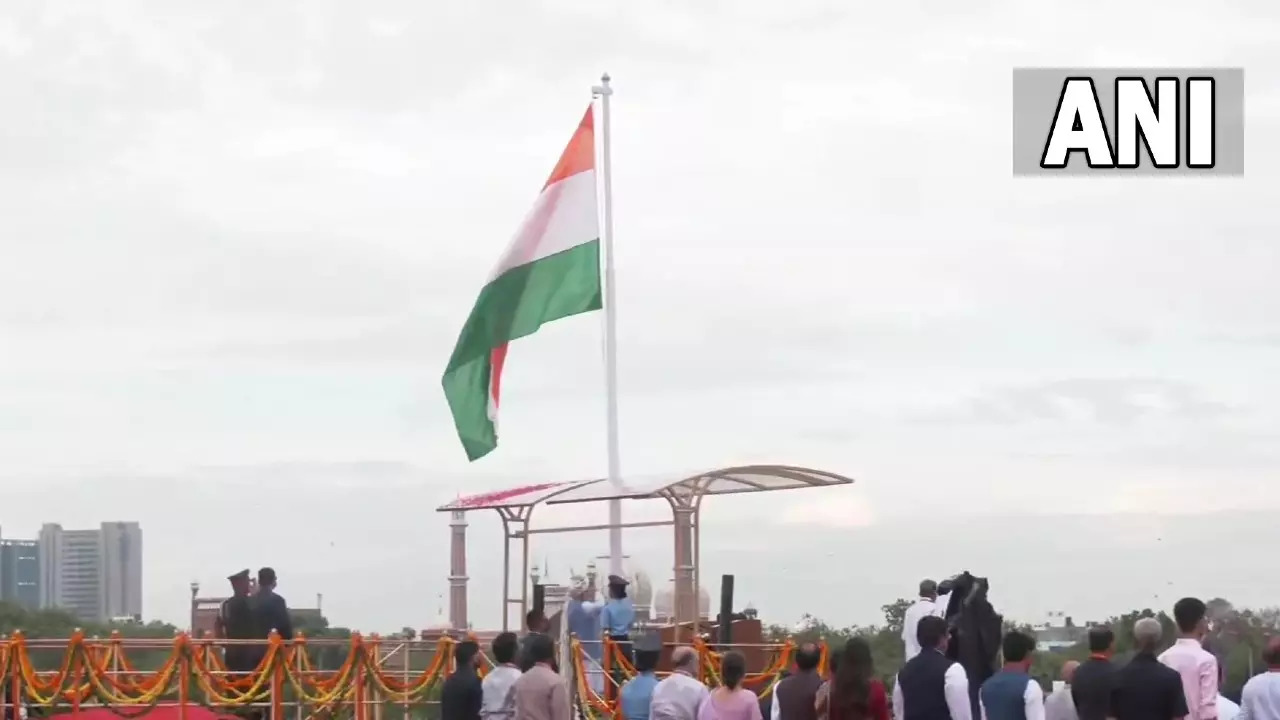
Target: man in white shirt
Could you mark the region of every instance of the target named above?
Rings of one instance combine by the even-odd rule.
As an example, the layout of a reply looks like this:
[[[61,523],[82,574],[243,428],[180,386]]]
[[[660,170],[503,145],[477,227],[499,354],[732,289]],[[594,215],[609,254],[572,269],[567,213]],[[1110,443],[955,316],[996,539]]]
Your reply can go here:
[[[515,662],[520,642],[514,633],[505,632],[500,634],[493,640],[491,649],[495,666],[484,678],[481,684],[482,692],[482,701],[480,715],[483,720],[511,720],[515,713],[513,688],[521,673]]]
[[[654,689],[650,705],[650,720],[696,720],[699,708],[703,701],[709,697],[709,691],[703,683],[697,679],[699,658],[697,652],[691,647],[683,646],[675,649],[672,654],[673,672],[658,683]]]
[[[924,649],[904,665],[897,675],[892,694],[893,717],[897,720],[929,720],[947,714],[951,720],[972,720],[968,678],[963,666],[945,657],[948,640],[948,628],[945,619],[932,614],[920,619],[917,628],[917,642]],[[940,684],[943,691],[940,698],[937,689]]]
[[[1045,720],[1078,720],[1078,715],[1074,703],[1071,685],[1076,670],[1081,664],[1077,661],[1072,660],[1064,663],[1061,672],[1061,682],[1056,683],[1051,695],[1044,700]]]
[[[1240,710],[1237,720],[1280,720],[1280,638],[1273,638],[1268,643],[1263,652],[1262,656],[1268,667],[1267,672],[1254,676],[1244,686],[1241,697]]]
[[[912,659],[921,651],[921,647],[917,640],[917,627],[921,618],[928,616],[944,617],[945,607],[937,602],[937,584],[932,580],[927,579],[920,582],[919,587],[919,597],[906,609],[903,620],[902,637],[904,648],[904,662]]]

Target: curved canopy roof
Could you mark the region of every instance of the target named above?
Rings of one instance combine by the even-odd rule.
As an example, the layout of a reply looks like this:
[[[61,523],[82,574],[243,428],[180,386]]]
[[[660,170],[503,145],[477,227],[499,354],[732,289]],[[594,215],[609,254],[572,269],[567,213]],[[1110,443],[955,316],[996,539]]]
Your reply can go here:
[[[624,482],[620,488],[604,479],[531,485],[462,498],[440,507],[438,511],[470,510],[527,507],[542,504],[557,504],[625,499],[644,499],[659,498],[668,493],[684,496],[733,494],[853,484],[853,479],[825,471],[788,465],[745,465],[718,469],[674,478],[670,475]]]

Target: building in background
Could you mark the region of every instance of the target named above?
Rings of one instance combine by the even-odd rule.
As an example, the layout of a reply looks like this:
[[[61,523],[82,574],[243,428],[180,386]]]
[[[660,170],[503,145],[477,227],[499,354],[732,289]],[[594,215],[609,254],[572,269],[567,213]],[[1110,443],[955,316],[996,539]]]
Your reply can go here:
[[[39,535],[39,606],[62,608],[85,620],[106,621],[111,618],[126,617],[141,618],[142,614],[142,532],[137,522],[104,522],[97,530],[65,530],[57,523],[48,523],[42,526]]]
[[[129,617],[141,620],[142,614],[142,535],[138,522],[111,522],[102,524],[100,531],[104,572],[102,578],[104,616],[108,618]]]
[[[16,604],[27,609],[37,609],[40,605],[39,547],[37,542],[32,540],[22,540],[0,539],[0,601]]]

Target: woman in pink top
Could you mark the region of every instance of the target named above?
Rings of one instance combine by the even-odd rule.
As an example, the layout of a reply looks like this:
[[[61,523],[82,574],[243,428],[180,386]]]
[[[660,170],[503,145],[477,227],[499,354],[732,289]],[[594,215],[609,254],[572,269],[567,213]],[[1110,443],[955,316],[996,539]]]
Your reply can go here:
[[[715,689],[702,703],[699,709],[697,720],[762,720],[759,700],[755,693],[742,687],[742,682],[745,675],[745,660],[742,654],[734,651],[724,653],[721,666],[722,685]]]

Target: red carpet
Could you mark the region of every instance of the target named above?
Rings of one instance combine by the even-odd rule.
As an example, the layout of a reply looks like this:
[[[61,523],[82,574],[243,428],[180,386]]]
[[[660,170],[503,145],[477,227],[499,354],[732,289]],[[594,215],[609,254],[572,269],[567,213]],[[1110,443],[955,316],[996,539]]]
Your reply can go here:
[[[65,711],[57,713],[56,717],[73,717],[79,720],[121,720],[122,718],[137,717],[149,720],[182,720],[179,708],[175,706],[159,706],[148,710],[141,708],[132,712],[127,708],[119,708],[114,712],[105,708],[97,707],[84,708],[77,712]],[[188,705],[185,709],[185,720],[220,720],[228,718],[240,720],[230,713],[219,713],[198,705]]]

